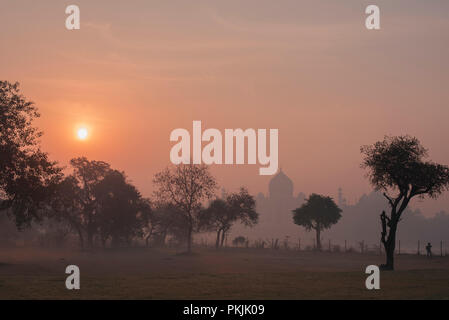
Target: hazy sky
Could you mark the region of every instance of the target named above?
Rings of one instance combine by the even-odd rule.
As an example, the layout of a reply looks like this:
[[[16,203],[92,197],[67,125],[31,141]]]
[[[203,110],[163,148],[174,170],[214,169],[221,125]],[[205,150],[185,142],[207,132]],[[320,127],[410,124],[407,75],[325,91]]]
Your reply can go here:
[[[449,1],[400,0],[388,1],[315,1],[222,0],[210,1],[40,1],[0,0],[0,79],[21,82],[23,93],[35,102],[43,115],[37,124],[44,131],[43,148],[56,160],[65,166],[72,157],[84,155],[90,159],[103,160],[124,171],[145,195],[151,195],[151,176],[169,163],[170,133],[174,128],[191,128],[193,120],[201,120],[207,128],[279,128],[279,164],[295,183],[295,192],[335,194],[340,185],[350,202],[371,189],[360,166],[360,145],[373,143],[387,135],[410,134],[418,137],[429,150],[432,160],[449,165],[448,128],[449,110]],[[266,192],[270,177],[258,175],[258,166],[214,166],[213,170],[221,184],[230,190],[246,184],[253,193]],[[365,6],[376,3],[381,8],[381,31],[369,31],[364,27]],[[81,11],[81,30],[69,31],[65,29],[65,6],[78,4]],[[414,204],[426,209],[428,214],[443,209],[449,211],[449,196],[446,192],[441,200]],[[75,129],[82,123],[91,129],[88,142],[75,139]]]

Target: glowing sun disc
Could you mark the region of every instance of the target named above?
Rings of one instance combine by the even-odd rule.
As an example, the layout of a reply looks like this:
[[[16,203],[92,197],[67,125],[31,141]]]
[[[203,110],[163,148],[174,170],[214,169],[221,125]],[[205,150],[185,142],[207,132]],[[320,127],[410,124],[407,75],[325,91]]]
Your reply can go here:
[[[77,135],[80,140],[85,140],[88,136],[88,130],[85,128],[80,128],[79,130],[78,128]]]

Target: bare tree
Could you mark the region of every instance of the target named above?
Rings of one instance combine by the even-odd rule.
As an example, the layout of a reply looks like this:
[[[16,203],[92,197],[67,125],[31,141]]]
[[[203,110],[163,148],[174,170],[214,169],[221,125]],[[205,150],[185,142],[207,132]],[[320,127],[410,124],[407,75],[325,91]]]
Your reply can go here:
[[[205,200],[212,198],[217,188],[217,183],[215,179],[210,173],[206,165],[180,164],[180,165],[169,167],[155,175],[153,181],[156,188],[154,195],[158,202],[171,204],[178,208],[186,219],[187,223],[186,229],[187,231],[187,251],[191,253],[192,239],[194,230],[196,230],[198,219],[198,214],[201,210],[202,204]]]

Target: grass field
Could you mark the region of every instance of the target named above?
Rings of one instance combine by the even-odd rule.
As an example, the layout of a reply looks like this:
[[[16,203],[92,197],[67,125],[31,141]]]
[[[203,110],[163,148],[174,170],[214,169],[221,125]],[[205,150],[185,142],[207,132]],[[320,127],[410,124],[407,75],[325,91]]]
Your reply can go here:
[[[141,249],[88,252],[32,249],[0,249],[0,299],[449,299],[449,257],[436,257],[429,259],[423,256],[401,255],[396,257],[397,271],[381,272],[381,290],[366,290],[365,285],[365,266],[379,263],[383,262],[383,256],[352,253],[326,253],[245,249],[230,248],[217,251],[210,249],[197,249],[193,255],[180,254],[172,250]],[[65,287],[65,267],[70,264],[79,265],[81,272],[81,289],[69,291]]]

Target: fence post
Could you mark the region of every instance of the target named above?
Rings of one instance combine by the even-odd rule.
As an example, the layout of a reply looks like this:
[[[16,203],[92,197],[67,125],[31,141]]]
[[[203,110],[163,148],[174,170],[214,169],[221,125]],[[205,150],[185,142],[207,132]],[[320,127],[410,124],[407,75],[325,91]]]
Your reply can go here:
[[[329,238],[329,252],[331,252],[331,241]]]
[[[301,240],[299,237],[298,242],[298,250],[301,251]]]
[[[420,240],[418,240],[418,249],[417,254],[420,255]]]
[[[347,240],[345,240],[345,252],[347,252]]]
[[[440,244],[440,254],[442,258],[443,256],[443,242],[441,239]]]

